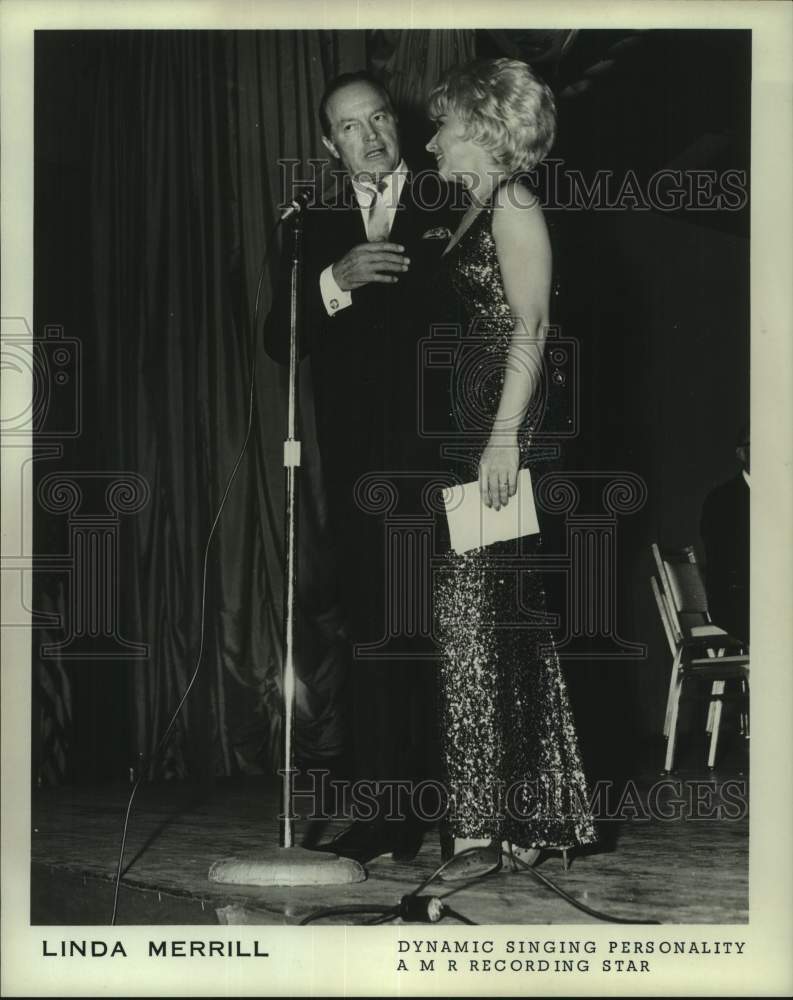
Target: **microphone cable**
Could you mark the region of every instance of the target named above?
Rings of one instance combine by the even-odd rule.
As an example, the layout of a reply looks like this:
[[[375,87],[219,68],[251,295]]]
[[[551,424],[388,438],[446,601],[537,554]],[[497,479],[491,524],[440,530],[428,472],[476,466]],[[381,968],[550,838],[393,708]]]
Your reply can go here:
[[[299,922],[300,927],[327,917],[350,914],[370,915],[370,919],[362,922],[366,926],[381,925],[398,918],[415,923],[437,923],[448,917],[470,926],[479,926],[478,922],[453,909],[445,901],[451,896],[501,872],[501,865],[494,865],[492,869],[468,880],[439,896],[422,894],[455,859],[477,853],[481,848],[472,846],[443,863],[413,891],[402,897],[398,903],[393,905],[365,905],[325,907],[312,912]],[[635,925],[659,925],[660,921],[652,919],[626,918],[611,915],[588,906],[568,893],[558,885],[513,854],[502,850],[502,855],[533,876],[535,880],[580,911],[601,921],[614,924]]]
[[[530,874],[539,883],[549,889],[577,909],[588,915],[605,922],[615,924],[660,925],[661,921],[654,919],[641,919],[617,917],[597,910],[588,906],[568,893],[532,866],[525,863],[510,852],[508,856],[513,862],[517,862],[519,867]]]
[[[370,915],[370,919],[362,921],[361,926],[380,925],[401,917],[403,921],[421,923],[438,923],[448,916],[464,924],[475,926],[476,922],[448,906],[443,900],[482,879],[495,874],[495,869],[469,880],[441,896],[423,895],[422,891],[454,860],[450,859],[440,866],[413,891],[401,897],[398,903],[390,905],[376,904],[363,904],[328,906],[313,911],[299,921],[299,926],[305,926],[318,920],[335,916],[359,914]],[[480,851],[476,846],[461,852],[454,858],[470,855]]]
[[[247,424],[244,439],[228,479],[206,540],[203,553],[199,648],[193,672],[183,694],[172,714],[169,722],[156,746],[139,766],[139,771],[129,796],[123,825],[121,842],[114,884],[114,894],[110,926],[114,926],[117,914],[120,885],[123,873],[123,864],[129,821],[135,796],[144,774],[163,748],[196,681],[204,651],[206,616],[206,595],[209,549],[224,508],[248,446],[252,431],[255,394],[257,322],[265,269],[272,247],[273,237],[286,216],[282,214],[268,236],[257,283],[253,314]]]
[[[501,856],[516,864],[521,870],[529,873],[542,885],[558,895],[572,906],[593,917],[604,922],[620,924],[657,925],[659,921],[652,919],[639,919],[615,917],[590,907],[569,894],[550,879],[519,858],[511,851],[501,850]],[[481,850],[481,848],[475,847],[464,851],[443,863],[409,895],[418,897],[457,857]],[[500,864],[491,870],[469,880],[462,885],[454,888],[439,898],[442,900],[453,894],[497,873],[502,869]]]

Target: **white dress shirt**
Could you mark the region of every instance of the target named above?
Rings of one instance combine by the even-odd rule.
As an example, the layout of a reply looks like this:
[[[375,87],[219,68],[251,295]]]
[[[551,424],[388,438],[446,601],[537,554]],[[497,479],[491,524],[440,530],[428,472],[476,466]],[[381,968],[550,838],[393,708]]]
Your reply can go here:
[[[333,315],[352,304],[351,291],[341,289],[333,277],[332,270],[333,265],[329,265],[320,275],[320,289],[323,303],[329,315]],[[402,159],[395,170],[383,178],[385,185],[382,196],[387,206],[389,221],[392,227],[407,174],[407,167]],[[369,214],[374,200],[377,195],[377,190],[374,184],[353,180],[352,185],[362,216],[365,230],[368,238]]]

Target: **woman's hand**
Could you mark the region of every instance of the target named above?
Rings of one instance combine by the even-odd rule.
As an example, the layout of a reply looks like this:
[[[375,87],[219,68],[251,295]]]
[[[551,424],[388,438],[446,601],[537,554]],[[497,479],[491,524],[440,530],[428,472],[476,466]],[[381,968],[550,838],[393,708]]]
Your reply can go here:
[[[479,480],[481,497],[484,504],[497,510],[507,505],[510,497],[514,496],[517,490],[517,478],[519,466],[519,449],[516,441],[500,442],[491,440],[485,448],[479,463]]]

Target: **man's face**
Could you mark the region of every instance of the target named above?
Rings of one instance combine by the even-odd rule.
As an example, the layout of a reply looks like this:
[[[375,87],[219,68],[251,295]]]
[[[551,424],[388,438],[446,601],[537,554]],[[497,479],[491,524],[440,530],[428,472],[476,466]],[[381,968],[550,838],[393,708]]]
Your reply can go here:
[[[330,125],[330,135],[323,138],[323,143],[332,154],[341,160],[350,175],[358,179],[371,180],[394,171],[401,159],[395,116],[387,100],[379,90],[365,81],[358,81],[345,86],[331,96],[326,109]]]

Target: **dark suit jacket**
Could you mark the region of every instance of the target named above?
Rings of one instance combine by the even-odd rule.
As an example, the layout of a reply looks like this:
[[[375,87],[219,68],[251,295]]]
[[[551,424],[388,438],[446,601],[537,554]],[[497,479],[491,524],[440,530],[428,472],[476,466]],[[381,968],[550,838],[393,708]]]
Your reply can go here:
[[[709,609],[713,622],[738,638],[749,641],[749,583],[750,561],[749,536],[750,512],[750,488],[741,474],[717,487],[707,497],[703,505],[700,532],[704,544],[706,561],[706,585]]]
[[[421,439],[418,433],[418,340],[429,333],[432,288],[427,279],[433,263],[445,247],[445,241],[421,238],[430,229],[450,225],[446,207],[426,208],[419,204],[419,192],[429,199],[431,187],[408,174],[389,239],[405,246],[411,269],[394,284],[371,283],[352,292],[352,305],[329,317],[319,291],[319,274],[356,245],[367,241],[363,221],[348,179],[333,204],[307,210],[304,219],[304,268],[302,280],[302,355],[311,354],[318,438],[332,515],[336,520],[349,515],[349,482],[365,472],[406,468],[417,461]],[[273,359],[285,363],[288,359],[289,303],[288,252],[274,302],[265,326],[265,347]]]
[[[320,272],[366,239],[362,216],[348,180],[334,203],[308,209],[304,215],[302,295],[302,355],[310,354],[317,430],[328,508],[328,524],[337,552],[342,598],[353,643],[378,642],[384,634],[388,566],[384,517],[361,509],[354,496],[356,480],[367,473],[395,473],[432,467],[427,448],[419,432],[418,342],[428,334],[432,315],[432,270],[447,241],[421,238],[429,229],[455,226],[445,206],[422,207],[414,177],[407,176],[389,239],[404,246],[412,265],[396,284],[371,283],[352,292],[352,305],[329,317],[320,296]],[[362,777],[419,779],[432,769],[430,746],[437,723],[433,707],[434,676],[430,663],[405,656],[402,660],[359,662],[353,673],[349,701],[355,771]],[[265,327],[265,348],[280,363],[287,362],[290,306],[289,248],[286,244],[280,282]],[[427,196],[430,186],[422,182],[420,191]]]

